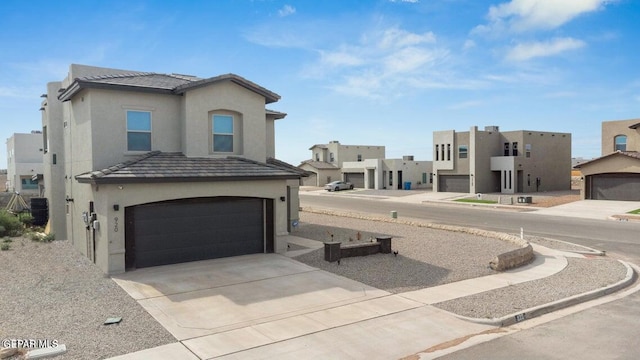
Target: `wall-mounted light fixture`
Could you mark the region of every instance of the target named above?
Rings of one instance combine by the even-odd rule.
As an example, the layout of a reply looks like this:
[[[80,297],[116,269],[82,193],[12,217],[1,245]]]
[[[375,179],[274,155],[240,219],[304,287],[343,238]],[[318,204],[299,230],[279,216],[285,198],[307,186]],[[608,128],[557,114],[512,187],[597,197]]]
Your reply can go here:
[[[119,204],[114,204],[113,206],[113,210],[115,211],[119,211]]]
[[[72,198],[68,198],[70,197],[66,196],[65,201],[68,202],[74,202],[74,199]]]
[[[280,201],[284,202],[286,200],[285,196],[281,196],[280,199]]]

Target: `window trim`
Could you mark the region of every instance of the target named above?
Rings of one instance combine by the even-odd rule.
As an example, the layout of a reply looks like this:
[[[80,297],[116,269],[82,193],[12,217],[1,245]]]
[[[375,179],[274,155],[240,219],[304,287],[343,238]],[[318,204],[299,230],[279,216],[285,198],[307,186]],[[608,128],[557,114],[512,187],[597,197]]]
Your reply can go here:
[[[613,142],[614,147],[614,151],[620,151],[625,152],[627,148],[627,142],[628,138],[627,135],[621,134],[617,134],[619,135],[614,136],[614,144]],[[622,144],[618,144],[617,140],[619,139],[624,139],[624,143]],[[623,145],[624,147],[624,149],[620,149],[619,150],[618,145]]]
[[[236,116],[233,114],[219,112],[215,112],[211,114],[210,121],[211,131],[210,142],[211,140],[210,151],[214,154],[231,154],[235,153],[236,139],[236,133],[237,135],[236,126]],[[220,117],[224,117],[231,118],[232,133],[215,133],[215,120],[216,116]],[[231,136],[231,151],[225,151],[215,150],[215,135]]]
[[[125,109],[126,133],[126,153],[142,153],[150,151],[153,149],[153,120],[152,111],[147,110],[133,109]],[[129,130],[129,112],[144,113],[149,113],[149,130]],[[131,150],[129,142],[129,133],[149,133],[149,150]]]
[[[466,145],[459,145],[458,148],[458,158],[461,159],[467,159],[468,157],[468,146]],[[463,150],[464,148],[464,152]]]

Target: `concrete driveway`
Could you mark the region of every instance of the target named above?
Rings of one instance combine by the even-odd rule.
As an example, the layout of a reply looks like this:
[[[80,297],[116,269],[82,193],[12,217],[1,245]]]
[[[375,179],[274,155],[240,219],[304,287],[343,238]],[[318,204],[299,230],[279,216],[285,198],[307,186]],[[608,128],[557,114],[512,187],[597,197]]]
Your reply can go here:
[[[423,350],[426,344],[435,343],[486,330],[491,327],[464,322],[447,313],[412,299],[396,295],[311,267],[277,254],[259,254],[245,256],[139,269],[112,278],[171,333],[178,339],[178,343],[122,356],[116,359],[210,359],[215,357],[274,356],[282,357],[286,352],[336,358],[393,358]],[[311,347],[309,342],[320,342]]]

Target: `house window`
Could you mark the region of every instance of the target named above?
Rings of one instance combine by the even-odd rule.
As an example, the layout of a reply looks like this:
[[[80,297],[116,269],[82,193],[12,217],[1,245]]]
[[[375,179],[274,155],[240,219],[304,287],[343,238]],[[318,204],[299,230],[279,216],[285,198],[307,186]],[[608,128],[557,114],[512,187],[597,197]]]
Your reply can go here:
[[[213,152],[233,152],[234,146],[233,142],[234,132],[234,120],[232,115],[221,115],[217,114],[212,116],[212,120]]]
[[[30,178],[21,178],[21,188],[24,190],[29,190],[38,189],[38,185],[37,180],[35,181]]]
[[[330,153],[330,162],[334,162],[335,161],[334,157],[334,153]]]
[[[433,173],[429,173],[429,183],[432,184],[433,182]]]
[[[48,141],[47,126],[43,126],[42,128],[43,142],[43,147],[44,153],[47,153],[48,151]]]
[[[467,145],[460,145],[458,151],[460,160],[461,159],[466,159],[468,155],[468,149]]]
[[[530,158],[531,156],[531,144],[525,144],[525,152],[526,158]]]
[[[435,156],[436,154],[435,159],[437,161],[439,161],[439,146],[437,143],[435,146]]]
[[[320,161],[319,153],[315,153],[315,159],[316,161]]]
[[[390,171],[389,172],[389,186],[392,186],[393,184],[393,178],[392,173],[394,172]]]
[[[627,136],[623,135],[619,135],[614,138],[615,147],[614,151],[626,151],[627,140]]]
[[[518,142],[513,142],[512,145],[512,152],[513,156],[518,156]]]
[[[425,184],[427,183],[427,173],[422,173],[422,183]]]
[[[127,111],[127,150],[132,151],[151,151],[151,112],[141,111]]]
[[[451,159],[451,144],[447,144],[447,161],[450,161]]]
[[[359,154],[357,156],[357,161],[360,162],[362,161],[362,156],[363,155]]]
[[[504,156],[509,156],[509,151],[510,147],[508,142],[505,142],[504,145]]]
[[[445,149],[444,144],[441,144],[441,160],[444,161],[445,159],[444,152],[445,154]]]

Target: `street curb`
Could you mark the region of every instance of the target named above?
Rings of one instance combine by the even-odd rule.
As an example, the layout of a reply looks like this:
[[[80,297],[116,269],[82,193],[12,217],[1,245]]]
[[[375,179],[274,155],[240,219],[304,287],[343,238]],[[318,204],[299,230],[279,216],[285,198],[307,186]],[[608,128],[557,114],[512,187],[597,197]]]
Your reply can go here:
[[[617,260],[627,268],[627,273],[624,279],[611,285],[580,294],[572,296],[552,302],[527,309],[521,312],[511,314],[498,318],[487,319],[481,318],[474,318],[462,316],[451,312],[450,313],[459,318],[467,321],[487,325],[501,327],[509,326],[522,321],[536,317],[568,307],[595,299],[615,292],[631,285],[637,280],[638,275],[631,264],[621,260]]]

